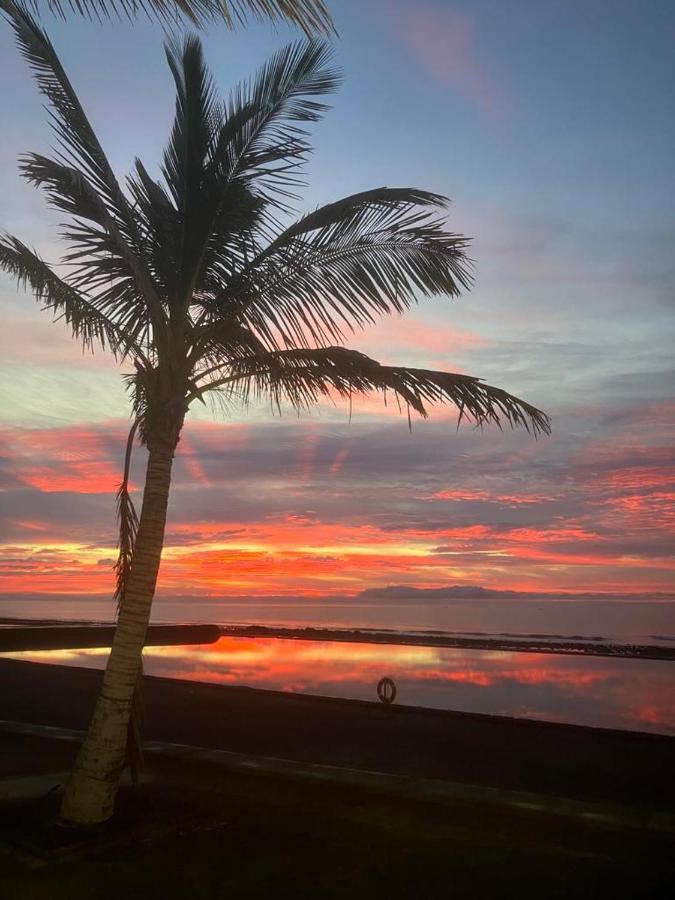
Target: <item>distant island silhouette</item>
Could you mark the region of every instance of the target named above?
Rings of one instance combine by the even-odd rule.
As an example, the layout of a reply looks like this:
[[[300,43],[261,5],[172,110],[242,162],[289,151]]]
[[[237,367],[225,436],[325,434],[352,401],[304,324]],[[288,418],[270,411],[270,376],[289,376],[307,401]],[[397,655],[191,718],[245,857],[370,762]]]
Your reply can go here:
[[[401,599],[436,600],[471,599],[502,599],[506,600],[523,599],[620,600],[675,600],[675,595],[662,592],[643,593],[587,592],[574,592],[552,591],[533,592],[486,588],[478,585],[450,585],[438,588],[418,588],[405,585],[391,585],[381,588],[368,588],[355,595],[354,599],[370,600],[375,599],[388,600]]]
[[[203,597],[192,594],[159,595],[158,601],[176,603],[204,600],[212,603],[228,605],[245,604],[298,604],[319,605],[323,603],[367,604],[389,601],[408,600],[414,603],[461,600],[547,600],[594,601],[675,602],[675,593],[658,592],[564,591],[524,591],[489,588],[478,585],[451,584],[436,588],[423,588],[399,584],[367,588],[353,594],[325,594],[321,595],[281,594],[268,595],[244,594]],[[95,602],[107,602],[110,597],[109,592],[94,594],[41,593],[37,592],[0,592],[0,604],[36,601],[55,605],[62,601]],[[15,611],[2,615],[3,611],[0,605],[0,624],[23,620]]]

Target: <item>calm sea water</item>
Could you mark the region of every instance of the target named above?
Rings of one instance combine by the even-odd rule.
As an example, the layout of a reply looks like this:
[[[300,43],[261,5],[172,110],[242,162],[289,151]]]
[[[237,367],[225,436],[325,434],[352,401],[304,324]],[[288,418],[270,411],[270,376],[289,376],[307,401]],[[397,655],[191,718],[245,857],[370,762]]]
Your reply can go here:
[[[376,684],[385,675],[393,678],[398,688],[397,704],[513,716],[604,727],[675,734],[675,664],[668,661],[569,656],[547,654],[310,641],[224,637],[214,644],[188,647],[147,647],[144,654],[144,670],[148,674],[206,682],[376,701]],[[11,654],[38,662],[103,668],[108,650],[89,649]]]
[[[222,624],[258,624],[288,626],[308,626],[380,628],[405,631],[429,629],[463,633],[556,635],[644,641],[675,639],[675,602],[600,600],[589,601],[567,600],[509,600],[455,599],[451,602],[420,603],[413,600],[383,601],[365,603],[349,600],[267,601],[234,602],[198,599],[164,600],[158,597],[153,608],[153,622],[196,622]],[[114,615],[114,605],[111,600],[55,599],[0,601],[0,616],[34,619],[88,620],[111,621]]]

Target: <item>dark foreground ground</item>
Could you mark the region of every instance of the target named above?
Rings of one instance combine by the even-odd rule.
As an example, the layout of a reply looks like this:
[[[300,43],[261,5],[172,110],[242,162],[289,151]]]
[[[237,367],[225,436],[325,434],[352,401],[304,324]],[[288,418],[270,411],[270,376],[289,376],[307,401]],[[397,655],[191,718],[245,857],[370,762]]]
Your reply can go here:
[[[142,785],[122,790],[116,823],[92,841],[57,854],[46,854],[42,824],[57,812],[59,775],[70,767],[76,743],[5,733],[0,735],[0,776],[41,776],[40,787],[30,802],[9,802],[0,807],[0,900],[109,900],[120,898],[411,898],[656,898],[672,896],[675,847],[672,830],[633,828],[482,803],[439,803],[413,796],[397,797],[363,787],[231,770],[214,764],[150,756]],[[674,741],[668,738],[304,697],[146,677],[147,738],[250,753],[576,798],[641,811],[675,811]],[[100,678],[98,672],[0,660],[0,719],[84,728]]]
[[[303,900],[371,898],[421,900],[436,898],[625,898],[666,898],[671,896],[673,843],[668,836],[601,827],[580,821],[510,813],[477,805],[452,807],[382,796],[329,784],[320,785],[269,776],[243,774],[152,760],[141,787],[122,790],[115,826],[89,844],[84,855],[79,847],[38,867],[18,851],[10,836],[30,835],[36,822],[55,812],[57,796],[0,812],[0,890],[2,900],[133,900],[147,898],[206,900],[240,898]],[[21,757],[49,753],[54,765],[66,769],[74,748],[70,744],[42,742],[38,751],[34,737],[20,739]]]

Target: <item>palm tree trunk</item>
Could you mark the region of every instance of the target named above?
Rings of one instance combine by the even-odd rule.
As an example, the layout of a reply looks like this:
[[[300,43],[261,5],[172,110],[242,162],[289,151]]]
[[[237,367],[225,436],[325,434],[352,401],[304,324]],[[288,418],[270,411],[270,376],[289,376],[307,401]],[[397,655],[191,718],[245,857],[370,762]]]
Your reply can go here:
[[[150,447],[141,513],[127,588],[120,607],[117,626],[101,689],[87,734],[66,787],[60,814],[65,823],[76,825],[89,825],[106,821],[112,816],[120,776],[125,762],[128,725],[162,552],[173,457],[175,444],[171,441]]]

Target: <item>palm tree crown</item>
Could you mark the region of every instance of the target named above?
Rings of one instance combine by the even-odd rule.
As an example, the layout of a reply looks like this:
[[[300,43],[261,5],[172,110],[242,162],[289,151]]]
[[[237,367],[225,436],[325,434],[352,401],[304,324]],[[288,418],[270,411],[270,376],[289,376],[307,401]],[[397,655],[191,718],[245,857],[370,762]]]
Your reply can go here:
[[[322,98],[336,87],[340,77],[330,65],[330,48],[320,40],[290,44],[267,62],[252,81],[237,86],[226,103],[219,98],[196,37],[167,45],[167,58],[176,86],[175,120],[158,179],[151,176],[139,159],[123,188],[114,173],[48,38],[25,11],[17,10],[12,21],[21,49],[51,105],[59,152],[52,158],[30,153],[20,160],[23,176],[46,190],[50,204],[72,216],[62,235],[71,248],[63,259],[69,275],[61,277],[17,237],[0,238],[0,264],[66,321],[85,345],[107,347],[120,359],[134,362],[129,384],[143,441],[177,439],[188,404],[215,391],[234,397],[264,397],[303,408],[333,392],[346,396],[373,390],[392,393],[422,416],[430,402],[450,401],[477,424],[506,422],[538,432],[549,430],[546,415],[524,402],[471,376],[386,366],[341,346],[346,334],[384,314],[406,310],[421,295],[456,295],[470,283],[466,238],[447,232],[438,213],[446,199],[418,188],[381,188],[359,193],[316,210],[281,228],[308,149],[304,124],[317,120],[326,108]]]
[[[127,377],[135,414],[128,448],[136,428],[149,451],[141,514],[136,518],[124,481],[118,497],[121,523],[117,577],[118,623],[93,719],[62,800],[62,818],[78,825],[103,821],[112,814],[116,789],[127,752],[127,737],[162,552],[173,457],[190,403],[214,396],[234,401],[264,400],[303,409],[335,393],[346,398],[372,391],[392,394],[406,410],[425,416],[430,403],[449,402],[474,423],[521,426],[536,435],[550,430],[547,415],[503,390],[466,375],[384,365],[341,345],[349,333],[389,313],[406,311],[421,295],[456,295],[471,284],[466,238],[445,230],[443,197],[421,189],[384,187],[348,196],[288,223],[301,168],[309,150],[305,128],[326,110],[324,99],[339,81],[326,44],[316,39],[291,44],[271,58],[254,77],[221,101],[195,37],[167,45],[167,58],[176,86],[175,119],[157,176],[138,161],[123,185],[118,181],[46,34],[23,8],[6,5],[17,41],[51,107],[58,148],[52,157],[31,153],[21,159],[22,175],[45,190],[50,203],[69,217],[62,234],[68,248],[58,274],[19,238],[0,236],[0,265],[68,324],[85,346],[106,348],[134,369]]]

